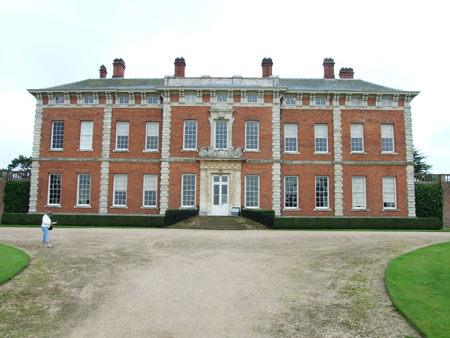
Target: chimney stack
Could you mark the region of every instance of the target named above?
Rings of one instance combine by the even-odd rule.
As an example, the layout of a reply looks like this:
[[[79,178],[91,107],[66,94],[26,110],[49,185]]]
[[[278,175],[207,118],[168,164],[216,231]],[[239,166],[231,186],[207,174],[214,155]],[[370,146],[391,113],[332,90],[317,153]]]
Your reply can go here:
[[[262,63],[262,77],[268,77],[272,76],[272,70],[273,62],[271,58],[263,58]]]
[[[99,70],[100,72],[100,78],[106,78],[107,74],[107,68],[103,65],[102,64]]]
[[[175,65],[175,72],[174,76],[177,77],[185,77],[185,65],[186,67],[185,59],[182,57],[178,58],[176,58],[174,63]]]
[[[324,70],[324,78],[327,79],[335,79],[334,70],[334,66],[335,62],[334,62],[333,58],[325,58],[323,62]]]
[[[113,63],[113,78],[124,78],[125,64],[124,60],[121,57],[120,59],[116,58]]]
[[[354,73],[353,68],[341,68],[339,74],[340,78],[343,79],[353,79],[354,77]]]

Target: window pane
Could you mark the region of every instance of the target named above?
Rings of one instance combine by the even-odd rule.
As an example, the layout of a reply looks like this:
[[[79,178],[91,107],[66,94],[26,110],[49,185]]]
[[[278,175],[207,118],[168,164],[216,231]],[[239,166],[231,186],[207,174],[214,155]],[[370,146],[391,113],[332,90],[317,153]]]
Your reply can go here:
[[[87,104],[93,104],[94,100],[93,101],[93,96],[85,96],[84,99],[84,103]]]
[[[227,95],[218,95],[217,98],[217,102],[227,102]]]
[[[366,182],[365,184],[366,178],[362,176],[355,176],[353,177],[352,178],[352,208],[357,209],[365,209],[366,207]]]
[[[78,177],[78,196],[77,205],[90,205],[91,180],[91,175],[89,174],[79,174]]]
[[[117,206],[124,206],[126,205],[127,193],[127,175],[125,174],[118,174],[114,175],[114,202],[113,204]]]
[[[295,105],[296,103],[296,102],[295,98],[291,97],[287,97],[289,98],[286,98],[285,103],[287,105]]]
[[[351,105],[354,106],[360,106],[361,104],[361,98],[352,98],[351,101]]]
[[[288,208],[297,208],[298,206],[298,198],[297,179],[299,179],[295,176],[288,177],[290,176],[286,177],[285,178],[285,207]]]
[[[56,96],[55,99],[55,103],[58,104],[64,104],[64,96]]]
[[[224,121],[219,120],[215,121],[215,148],[220,149],[227,149],[228,147],[228,121]]]
[[[60,205],[61,201],[61,174],[50,174],[49,177],[49,189],[48,204],[51,205]]]
[[[185,96],[185,101],[188,102],[196,102],[197,98],[197,95],[190,94]]]
[[[143,205],[146,206],[156,206],[157,200],[156,202],[157,194],[157,176],[155,175],[144,175],[144,198]]]
[[[119,97],[119,103],[122,104],[128,104],[129,102],[129,97],[127,96],[123,96]]]
[[[158,150],[158,145],[159,127],[159,123],[157,122],[147,122],[146,127],[146,150]]]
[[[150,96],[147,98],[148,104],[158,104],[158,97],[156,96]]]
[[[197,128],[197,121],[184,121],[184,149],[196,149]]]
[[[119,149],[124,150],[128,149],[129,135],[129,122],[117,122],[117,130],[116,149]]]
[[[93,127],[93,121],[83,121],[81,122],[80,133],[80,149],[83,150],[91,150],[92,148]]]
[[[354,152],[361,152],[364,150],[363,141],[363,125],[361,124],[351,124],[351,151]]]
[[[383,207],[386,208],[396,208],[396,178],[394,177],[383,177]]]
[[[328,138],[328,126],[325,124],[316,124],[315,127],[315,151],[318,152],[328,152],[328,142],[327,144]]]
[[[52,124],[52,141],[51,148],[54,149],[63,149],[64,129],[64,121],[53,121]]]
[[[326,99],[323,97],[316,97],[316,105],[319,106],[326,105]]]
[[[328,177],[326,176],[320,176],[316,177],[316,208],[328,208]]]
[[[246,121],[246,149],[251,150],[258,150],[259,146],[258,143],[259,123],[258,121]]]
[[[257,103],[257,95],[248,95],[247,98],[247,102],[252,103]]]
[[[195,183],[196,175],[186,174],[182,176],[182,206],[195,206],[195,190],[196,188]]]
[[[251,176],[246,176],[245,181],[245,203],[246,207],[259,207],[259,176],[254,175]]]
[[[297,128],[297,124],[286,124],[284,125],[285,141],[285,152],[297,152],[297,137],[298,133]]]

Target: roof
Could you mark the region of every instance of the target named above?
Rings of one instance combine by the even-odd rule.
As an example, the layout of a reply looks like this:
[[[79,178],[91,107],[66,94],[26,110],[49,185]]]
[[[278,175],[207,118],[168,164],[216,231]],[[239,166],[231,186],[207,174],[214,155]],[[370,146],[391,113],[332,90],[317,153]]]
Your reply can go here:
[[[369,82],[357,79],[311,79],[289,78],[276,78],[275,85],[270,88],[279,88],[291,90],[310,91],[350,92],[388,93],[407,93],[415,95],[419,93],[390,88]],[[58,86],[41,89],[30,89],[31,92],[72,91],[83,91],[124,90],[128,91],[137,90],[153,90],[166,87],[164,78],[133,79],[131,78],[111,78],[107,79],[90,79]],[[222,83],[219,85],[211,83],[209,84],[203,83],[198,87],[249,87],[246,85],[233,83],[232,77],[229,84]]]

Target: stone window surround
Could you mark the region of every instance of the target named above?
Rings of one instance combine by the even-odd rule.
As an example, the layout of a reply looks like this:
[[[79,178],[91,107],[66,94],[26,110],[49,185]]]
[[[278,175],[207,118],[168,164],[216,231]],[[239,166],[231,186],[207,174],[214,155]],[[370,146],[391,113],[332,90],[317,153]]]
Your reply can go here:
[[[215,106],[209,110],[210,116],[208,119],[210,123],[210,131],[211,129],[210,138],[210,148],[215,148],[215,120],[228,120],[228,149],[233,148],[232,135],[232,128],[235,118],[233,117],[234,111],[231,107],[225,106]]]

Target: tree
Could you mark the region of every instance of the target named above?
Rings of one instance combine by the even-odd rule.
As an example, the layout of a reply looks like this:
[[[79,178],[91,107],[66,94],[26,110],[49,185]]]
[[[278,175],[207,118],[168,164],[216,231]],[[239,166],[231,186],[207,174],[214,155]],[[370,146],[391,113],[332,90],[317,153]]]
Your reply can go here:
[[[19,157],[12,160],[8,167],[7,166],[8,171],[19,171],[19,176],[24,177],[29,177],[31,172],[32,158],[21,155],[19,155]]]
[[[432,167],[433,166],[425,162],[426,156],[419,151],[418,149],[414,148],[413,147],[414,167],[414,172],[416,175],[419,174],[427,174],[431,173],[429,171]]]

